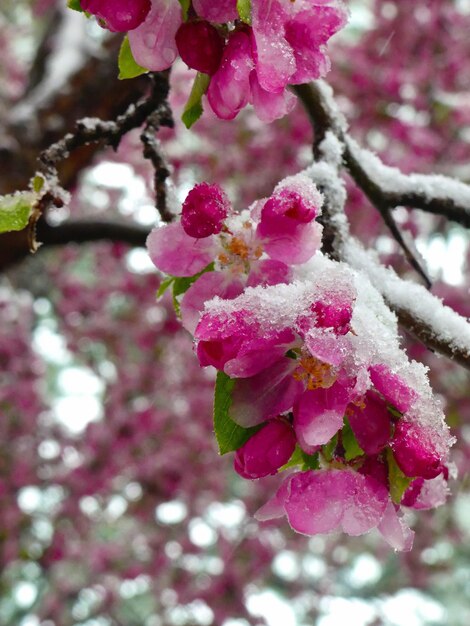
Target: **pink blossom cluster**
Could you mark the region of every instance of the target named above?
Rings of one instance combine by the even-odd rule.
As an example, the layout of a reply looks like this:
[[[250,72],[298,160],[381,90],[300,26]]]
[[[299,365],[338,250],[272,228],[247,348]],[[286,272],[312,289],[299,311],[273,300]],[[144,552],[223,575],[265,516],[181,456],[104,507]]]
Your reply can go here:
[[[82,8],[98,17],[103,25],[113,31],[129,31],[129,40],[134,58],[143,67],[153,71],[168,69],[179,55],[189,67],[210,76],[207,94],[211,109],[221,119],[233,119],[244,106],[251,102],[261,120],[270,122],[288,113],[294,105],[295,97],[285,88],[291,84],[300,84],[325,75],[329,68],[326,45],[331,36],[346,24],[347,12],[342,0],[252,0],[243,4],[245,8],[241,10],[236,0],[226,0],[215,3],[210,0],[193,0],[186,16],[178,0],[81,0]]]
[[[360,535],[376,527],[395,549],[410,550],[413,534],[403,519],[400,507],[433,508],[445,501],[449,471],[447,457],[450,440],[440,406],[432,394],[423,367],[409,360],[398,344],[396,321],[368,280],[346,266],[323,257],[320,251],[321,227],[316,220],[323,197],[304,173],[279,183],[271,197],[257,202],[248,210],[235,214],[220,187],[203,183],[194,187],[183,204],[181,221],[154,229],[147,242],[150,255],[158,269],[174,276],[196,278],[179,302],[183,325],[195,335],[197,356],[202,366],[212,366],[234,382],[228,419],[247,431],[248,440],[236,450],[235,470],[246,479],[258,479],[295,466],[299,469],[286,479],[275,495],[257,514],[260,521],[285,515],[294,530],[309,535],[341,529],[351,535]]]
[[[292,265],[306,263],[320,247],[322,227],[315,219],[321,212],[322,198],[315,186],[306,176],[296,175],[285,179],[277,185],[270,197],[254,203],[250,209],[238,214],[233,210],[227,197],[219,186],[202,183],[194,187],[185,200],[180,221],[154,229],[147,240],[149,253],[156,267],[165,273],[177,277],[190,277],[200,274],[185,293],[180,303],[183,326],[193,333],[195,329],[205,302],[216,296],[226,299],[236,298],[247,287],[285,283],[292,281]]]

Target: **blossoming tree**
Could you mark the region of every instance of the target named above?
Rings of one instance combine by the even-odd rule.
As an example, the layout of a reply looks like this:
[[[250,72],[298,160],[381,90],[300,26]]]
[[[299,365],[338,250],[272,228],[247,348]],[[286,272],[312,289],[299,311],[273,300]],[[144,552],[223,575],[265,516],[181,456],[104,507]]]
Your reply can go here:
[[[385,558],[393,548],[413,575],[423,574],[413,556],[436,542],[425,513],[443,505],[466,472],[465,423],[470,363],[470,331],[464,273],[470,210],[470,189],[464,181],[469,149],[464,131],[468,116],[467,11],[457,3],[343,2],[339,0],[192,0],[72,0],[7,6],[0,33],[5,55],[0,193],[0,265],[7,275],[0,294],[1,327],[0,358],[6,376],[0,385],[3,458],[0,475],[0,500],[6,511],[0,535],[5,588],[18,591],[15,603],[5,597],[0,607],[9,623],[178,623],[227,624],[230,617],[263,624],[246,583],[274,585],[283,572],[269,567],[286,547],[303,550],[308,537],[320,537],[329,567],[328,544],[359,546],[357,537],[373,531],[369,540]],[[74,430],[72,405],[57,400],[68,373],[86,372],[103,404]],[[432,276],[432,245],[440,231],[461,248],[456,289]],[[289,595],[301,598],[313,581],[304,575]],[[144,247],[154,269],[141,269],[137,252]],[[34,589],[30,605],[18,592],[20,581]],[[306,616],[319,615],[317,600],[300,608]],[[30,51],[25,54],[15,36],[21,26]],[[458,522],[449,532],[459,541]]]

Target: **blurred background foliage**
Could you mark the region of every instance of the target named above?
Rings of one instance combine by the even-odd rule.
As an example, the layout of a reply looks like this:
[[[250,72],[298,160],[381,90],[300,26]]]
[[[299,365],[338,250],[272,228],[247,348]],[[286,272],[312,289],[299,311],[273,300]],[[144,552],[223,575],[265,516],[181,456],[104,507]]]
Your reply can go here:
[[[0,242],[0,552],[0,623],[9,626],[180,626],[212,625],[331,626],[347,621],[349,626],[466,626],[470,621],[470,491],[468,481],[470,387],[468,373],[406,339],[411,354],[429,365],[433,386],[444,402],[457,443],[452,454],[459,471],[446,507],[411,517],[417,535],[412,553],[395,555],[374,535],[354,539],[338,535],[310,538],[295,535],[285,523],[257,525],[252,514],[275,488],[277,478],[249,484],[231,471],[231,459],[218,457],[212,437],[211,412],[213,373],[199,370],[188,335],[180,328],[168,302],[154,299],[159,280],[143,249],[114,242],[46,247],[35,256],[10,263],[5,240]],[[404,171],[441,172],[470,181],[470,2],[462,0],[396,1],[351,0],[351,24],[334,40],[330,79],[356,138]],[[84,115],[110,117],[144,89],[140,80],[122,85],[115,80],[116,44],[99,27],[54,1],[3,0],[0,14],[0,193],[27,186],[38,152],[69,129],[75,119]],[[180,124],[159,134],[172,170],[174,202],[181,201],[195,181],[221,182],[239,209],[271,191],[277,181],[309,163],[312,132],[299,104],[290,116],[265,127],[247,110],[230,124],[207,115],[189,132]],[[97,217],[150,228],[158,219],[153,200],[152,171],[142,157],[138,132],[127,135],[118,151],[88,149],[70,157],[61,177],[73,193],[71,205],[48,214],[51,225]],[[468,232],[441,219],[400,208],[394,215],[427,262],[435,280],[433,290],[464,315],[470,316]],[[349,181],[348,213],[355,233],[404,275],[414,278],[373,208]],[[187,96],[189,72],[182,65],[172,72],[171,101],[177,121]],[[105,75],[114,81],[97,88]]]

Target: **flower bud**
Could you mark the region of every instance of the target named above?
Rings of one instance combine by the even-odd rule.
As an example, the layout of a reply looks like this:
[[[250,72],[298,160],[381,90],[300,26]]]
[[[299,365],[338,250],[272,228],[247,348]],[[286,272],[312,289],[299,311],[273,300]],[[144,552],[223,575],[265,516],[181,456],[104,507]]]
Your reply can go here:
[[[139,26],[146,18],[151,6],[150,0],[80,0],[82,9],[94,15],[103,22],[105,27],[111,31],[116,32],[124,32],[133,30]]]
[[[189,236],[199,239],[204,238],[221,231],[224,219],[227,217],[230,206],[229,201],[222,189],[217,185],[211,185],[205,182],[195,186],[189,193],[183,204],[182,210],[181,223],[184,230]]]
[[[277,473],[278,469],[288,462],[294,450],[296,443],[296,437],[290,424],[281,418],[270,421],[259,431],[252,436],[236,453],[234,461],[234,468],[238,474],[247,479],[254,479]]]
[[[182,23],[176,34],[175,38],[178,51],[182,59],[189,67],[209,75],[213,75],[219,67],[222,57],[224,46],[224,41],[216,28],[206,21],[195,21]]]
[[[431,439],[430,433],[425,432],[419,425],[408,422],[402,419],[396,424],[394,436],[391,445],[396,462],[405,475],[409,477],[421,477],[427,479],[433,478],[445,471],[445,467]]]

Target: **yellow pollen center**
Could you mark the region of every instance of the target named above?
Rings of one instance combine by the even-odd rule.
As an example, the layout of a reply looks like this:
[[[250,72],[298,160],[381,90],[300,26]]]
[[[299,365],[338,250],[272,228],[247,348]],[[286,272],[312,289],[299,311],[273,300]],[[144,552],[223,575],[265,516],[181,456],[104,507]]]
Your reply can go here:
[[[249,249],[245,241],[237,237],[233,237],[227,245],[227,249],[233,254],[239,257],[244,260],[247,260],[249,255]]]
[[[293,377],[297,380],[305,382],[308,390],[312,390],[320,388],[330,388],[337,378],[334,367],[329,364],[323,362],[311,356],[302,356],[299,361],[299,367],[293,372]]]

